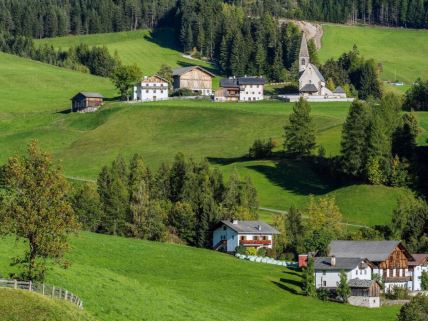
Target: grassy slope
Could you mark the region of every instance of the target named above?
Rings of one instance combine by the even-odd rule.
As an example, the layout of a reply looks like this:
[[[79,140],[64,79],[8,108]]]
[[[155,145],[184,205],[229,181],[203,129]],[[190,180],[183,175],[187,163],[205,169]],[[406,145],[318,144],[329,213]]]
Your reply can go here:
[[[0,320],[5,321],[89,321],[94,319],[84,312],[79,310],[74,306],[62,300],[55,300],[36,294],[25,291],[18,291],[11,289],[4,289],[0,288]]]
[[[100,320],[107,321],[164,320],[280,320],[304,321],[344,320],[349,321],[372,320],[394,320],[399,307],[389,307],[372,310],[332,303],[327,303],[301,296],[300,273],[280,267],[240,261],[230,256],[211,251],[180,246],[85,233],[72,240],[72,251],[68,257],[72,262],[72,266],[67,270],[54,269],[49,274],[47,282],[69,289],[83,298],[87,312]],[[13,240],[3,240],[0,244],[0,271],[8,271],[8,258],[16,254]]]
[[[169,29],[162,29],[153,33],[148,30],[140,30],[133,32],[125,32],[79,36],[71,36],[40,40],[36,43],[45,44],[50,44],[57,48],[67,49],[80,43],[85,43],[89,45],[106,45],[112,53],[117,52],[124,63],[129,64],[137,64],[145,74],[152,74],[158,71],[161,64],[167,64],[173,67],[192,65],[200,65],[206,67],[211,67],[208,63],[202,61],[183,58],[181,54],[178,50],[179,47],[173,30]]]
[[[411,30],[392,28],[369,27],[334,25],[327,24],[323,26],[325,32],[322,42],[322,48],[319,54],[322,61],[328,60],[328,58],[340,56],[343,52],[351,50],[353,45],[356,44],[363,55],[367,58],[373,58],[378,62],[383,64],[383,79],[394,81],[396,74],[398,80],[410,84],[418,77],[428,79],[428,61],[425,56],[428,51],[428,30]]]
[[[79,91],[98,91],[109,98],[115,94],[114,88],[111,82],[107,79],[92,76],[53,66],[5,54],[0,52],[0,113],[9,112],[18,112],[59,111],[70,108],[70,98]]]

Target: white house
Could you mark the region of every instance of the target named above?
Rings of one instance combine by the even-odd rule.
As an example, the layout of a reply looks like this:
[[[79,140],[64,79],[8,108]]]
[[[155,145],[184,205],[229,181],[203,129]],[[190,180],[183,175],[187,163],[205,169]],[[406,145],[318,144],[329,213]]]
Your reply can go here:
[[[257,221],[253,221],[223,220],[218,224],[213,233],[213,249],[218,250],[222,250],[226,252],[234,252],[239,245],[258,248],[264,247],[267,248],[272,248],[273,240],[273,236],[279,234],[279,232],[265,222]]]
[[[428,254],[412,254],[412,256],[414,260],[413,261],[409,261],[409,269],[411,270],[412,274],[412,287],[413,291],[421,291],[422,289],[421,279],[422,277],[422,272],[427,272],[428,274]]]
[[[222,79],[220,82],[220,88],[215,92],[214,97],[214,101],[258,101],[263,100],[264,96],[264,91],[265,79],[262,77],[250,77],[246,76],[244,77],[233,77]]]
[[[147,101],[168,100],[168,82],[164,79],[156,75],[148,77],[146,75],[143,80],[134,86],[133,95],[133,100],[138,101]]]
[[[341,257],[330,256],[330,257],[314,257],[315,281],[315,285],[317,289],[321,289],[336,290],[340,282],[340,273],[343,271],[346,275],[348,284],[351,290],[351,295],[348,300],[350,304],[358,306],[373,307],[380,307],[380,284],[376,281],[372,280],[372,270],[373,266],[371,262],[366,259]]]

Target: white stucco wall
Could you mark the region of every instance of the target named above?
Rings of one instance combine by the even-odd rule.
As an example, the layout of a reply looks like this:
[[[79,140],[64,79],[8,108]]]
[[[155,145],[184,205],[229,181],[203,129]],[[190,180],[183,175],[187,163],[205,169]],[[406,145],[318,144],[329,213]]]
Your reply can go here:
[[[229,252],[233,252],[239,244],[239,239],[237,236],[237,232],[228,227],[223,225],[215,230],[213,233],[213,247],[217,244],[222,240],[226,240],[227,242],[227,246],[226,251]]]
[[[321,81],[314,69],[309,64],[305,69],[305,70],[299,79],[299,90],[300,90],[307,84],[314,84],[318,89],[319,90],[318,95],[322,95],[326,94],[321,90],[322,85],[325,86],[325,83]]]
[[[133,100],[144,101],[164,100],[168,99],[168,83],[157,83],[143,82],[134,87]]]
[[[316,288],[327,287],[337,287],[340,281],[340,274],[341,270],[340,269],[336,270],[325,270],[325,272],[322,270],[315,270],[315,276]],[[347,276],[348,280],[357,278],[363,280],[371,280],[372,272],[372,268],[368,267],[364,269],[360,269],[357,267],[352,270],[345,271]],[[325,285],[324,283],[325,280]]]
[[[372,308],[376,308],[380,307],[380,297],[368,297],[356,296],[352,296],[348,298],[348,303],[355,306],[365,307]]]
[[[263,100],[264,94],[264,86],[262,85],[247,85],[243,86],[240,86],[240,101],[256,101]]]
[[[422,290],[421,286],[421,282],[422,272],[428,272],[428,265],[424,266],[415,266],[413,272],[413,280],[411,286],[412,284],[413,291],[420,291]]]

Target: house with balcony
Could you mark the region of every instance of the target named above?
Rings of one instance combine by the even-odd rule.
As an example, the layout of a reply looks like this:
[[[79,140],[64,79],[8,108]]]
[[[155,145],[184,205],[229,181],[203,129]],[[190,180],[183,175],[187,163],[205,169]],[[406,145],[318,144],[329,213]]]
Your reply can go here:
[[[233,77],[222,79],[220,82],[220,88],[214,92],[214,101],[219,102],[258,101],[264,100],[264,91],[265,79],[262,77],[248,76],[243,77]]]
[[[149,77],[145,76],[139,83],[134,86],[133,91],[133,101],[142,101],[144,102],[149,101],[168,100],[168,95],[169,85],[167,81],[161,77],[157,76],[158,75],[154,75]]]
[[[280,234],[277,230],[266,223],[261,221],[250,221],[228,220],[222,220],[217,225],[213,232],[213,249],[215,250],[227,252],[234,252],[239,245],[242,245],[248,247],[254,247],[258,249],[262,247],[267,248],[272,248],[274,235]]]

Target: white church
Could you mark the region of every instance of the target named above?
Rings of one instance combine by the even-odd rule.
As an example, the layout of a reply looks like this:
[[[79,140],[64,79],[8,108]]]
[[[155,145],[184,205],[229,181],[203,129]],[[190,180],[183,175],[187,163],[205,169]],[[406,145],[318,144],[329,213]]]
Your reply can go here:
[[[303,32],[299,56],[299,95],[290,95],[282,96],[288,101],[293,102],[297,101],[302,97],[307,100],[313,102],[338,101],[353,101],[353,98],[348,98],[342,87],[337,87],[333,92],[326,87],[326,81],[320,71],[314,64],[310,63],[310,57],[305,34]]]

